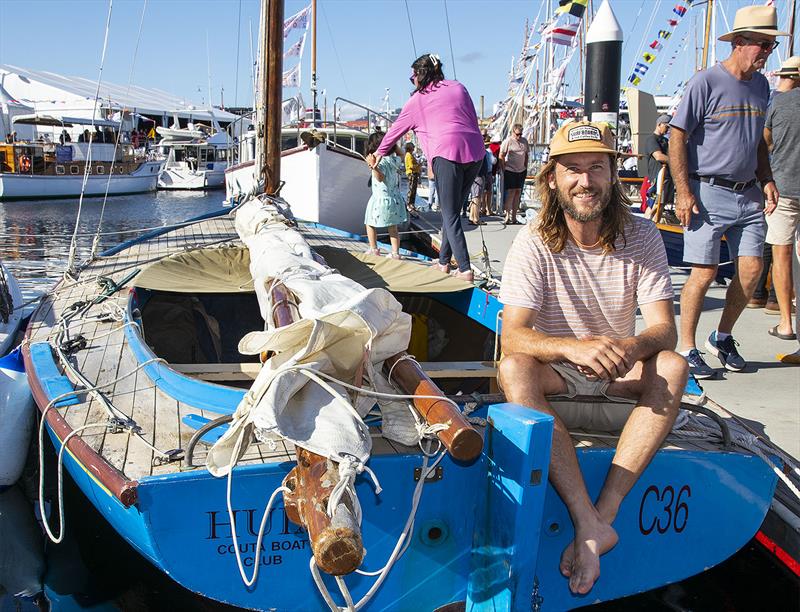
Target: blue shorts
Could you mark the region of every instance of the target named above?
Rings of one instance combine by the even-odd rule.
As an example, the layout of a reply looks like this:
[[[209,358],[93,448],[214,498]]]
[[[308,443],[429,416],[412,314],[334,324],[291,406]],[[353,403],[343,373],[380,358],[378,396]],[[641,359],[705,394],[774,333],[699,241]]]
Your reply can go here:
[[[693,214],[689,227],[684,233],[684,243],[683,258],[687,263],[714,265],[720,263],[720,242],[723,234],[727,241],[729,251],[733,260],[740,256],[749,256],[762,257],[767,228],[764,212],[763,196],[760,188],[757,184],[742,192],[737,192],[718,186],[714,186],[690,178],[690,186],[698,202],[699,214]]]

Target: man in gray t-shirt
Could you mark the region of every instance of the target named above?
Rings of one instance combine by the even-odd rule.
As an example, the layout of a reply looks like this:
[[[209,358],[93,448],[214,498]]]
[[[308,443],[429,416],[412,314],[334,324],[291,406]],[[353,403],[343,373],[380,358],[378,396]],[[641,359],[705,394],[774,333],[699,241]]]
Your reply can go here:
[[[780,196],[777,207],[768,218],[767,242],[772,245],[772,278],[780,313],[779,323],[769,330],[770,334],[784,340],[796,340],[796,332],[793,328],[791,312],[792,276],[792,248],[796,231],[800,225],[800,67],[800,57],[794,57],[794,66],[784,66],[778,73],[780,77],[779,89],[783,92],[774,97],[768,112],[763,136],[772,153],[771,164]]]
[[[777,15],[774,7],[750,6],[737,11],[733,30],[719,38],[732,44],[732,52],[725,61],[693,76],[671,123],[669,163],[676,189],[675,213],[684,228],[684,260],[692,264],[692,269],[681,293],[680,349],[690,365],[690,370],[697,378],[709,378],[715,374],[696,349],[696,331],[705,295],[717,272],[721,237],[725,236],[729,251],[736,264],[736,273],[726,295],[725,305],[718,327],[706,340],[705,346],[730,371],[741,371],[746,365],[731,334],[734,325],[753,293],[762,269],[762,258],[766,229],[764,213],[770,214],[777,204],[778,192],[771,172],[767,147],[762,136],[770,93],[767,80],[760,72],[776,44],[775,37],[787,34],[777,30]]]

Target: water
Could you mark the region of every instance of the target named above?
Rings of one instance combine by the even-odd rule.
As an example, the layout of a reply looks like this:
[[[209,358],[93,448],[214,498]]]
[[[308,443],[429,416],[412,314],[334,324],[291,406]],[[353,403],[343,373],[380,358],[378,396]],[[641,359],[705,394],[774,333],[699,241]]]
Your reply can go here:
[[[0,594],[0,612],[48,610],[65,611],[227,610],[234,609],[202,598],[182,589],[143,559],[110,527],[69,478],[65,477],[65,512],[67,524],[65,541],[58,545],[46,544],[35,516],[32,500],[37,497],[36,450],[32,448],[26,474],[18,486],[0,495],[0,593],[11,587],[13,577],[28,574],[32,591],[44,590],[34,601]],[[800,582],[753,541],[735,556],[710,571],[675,585],[594,608],[605,611],[638,610],[669,611],[684,610],[741,612],[760,609],[796,611],[800,608]],[[0,257],[19,279],[27,297],[51,288],[64,271],[78,208],[75,201],[0,203]],[[108,199],[101,226],[100,249],[108,248],[150,229],[174,223],[221,208],[222,191],[206,193],[165,192]],[[78,257],[87,258],[103,207],[101,200],[86,200],[78,226]],[[55,456],[48,441],[46,448],[46,499],[55,499]],[[231,580],[240,579],[232,566]]]

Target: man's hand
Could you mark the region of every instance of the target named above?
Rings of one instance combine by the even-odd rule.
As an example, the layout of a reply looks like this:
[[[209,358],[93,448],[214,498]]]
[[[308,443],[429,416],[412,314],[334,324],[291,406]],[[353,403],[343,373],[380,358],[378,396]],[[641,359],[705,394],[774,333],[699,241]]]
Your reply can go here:
[[[682,192],[679,191],[676,195],[675,210],[676,215],[680,223],[684,228],[688,228],[691,220],[692,214],[699,214],[699,210],[695,196],[690,190]]]
[[[776,208],[778,203],[779,195],[776,185],[774,181],[769,181],[764,185],[763,189],[765,200],[765,215],[771,215]]]
[[[579,340],[572,348],[567,356],[569,361],[578,366],[579,371],[587,375],[608,380],[613,380],[624,377],[633,367],[636,362],[629,343],[624,339],[615,339],[604,336],[587,336]]]

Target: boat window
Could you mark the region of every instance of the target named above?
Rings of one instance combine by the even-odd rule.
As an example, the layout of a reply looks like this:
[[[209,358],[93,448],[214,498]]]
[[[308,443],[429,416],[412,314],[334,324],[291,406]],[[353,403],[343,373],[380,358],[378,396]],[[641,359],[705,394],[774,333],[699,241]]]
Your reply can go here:
[[[285,150],[294,148],[298,146],[298,138],[296,134],[293,134],[288,136],[284,135],[281,139],[281,150]]]
[[[98,174],[105,174],[105,167],[100,165],[99,164],[96,168],[97,175]]]
[[[71,165],[70,168],[70,174],[75,175],[77,175],[79,172],[79,167],[76,165]]]
[[[366,155],[366,139],[361,137],[354,137],[354,150],[363,156]]]
[[[174,149],[174,160],[177,162],[184,161],[185,157],[185,150],[183,149]]]
[[[199,151],[199,155],[201,163],[205,163],[210,160],[208,160],[208,150],[205,148],[200,148]]]
[[[62,165],[56,165],[55,170],[57,175],[64,175],[65,173],[65,167]]]
[[[215,157],[216,161],[225,161],[227,158],[227,152],[225,149],[221,149],[217,148],[215,152],[216,153]]]
[[[351,136],[347,135],[337,135],[336,140],[336,144],[340,146],[344,147],[348,149],[352,149]]]

